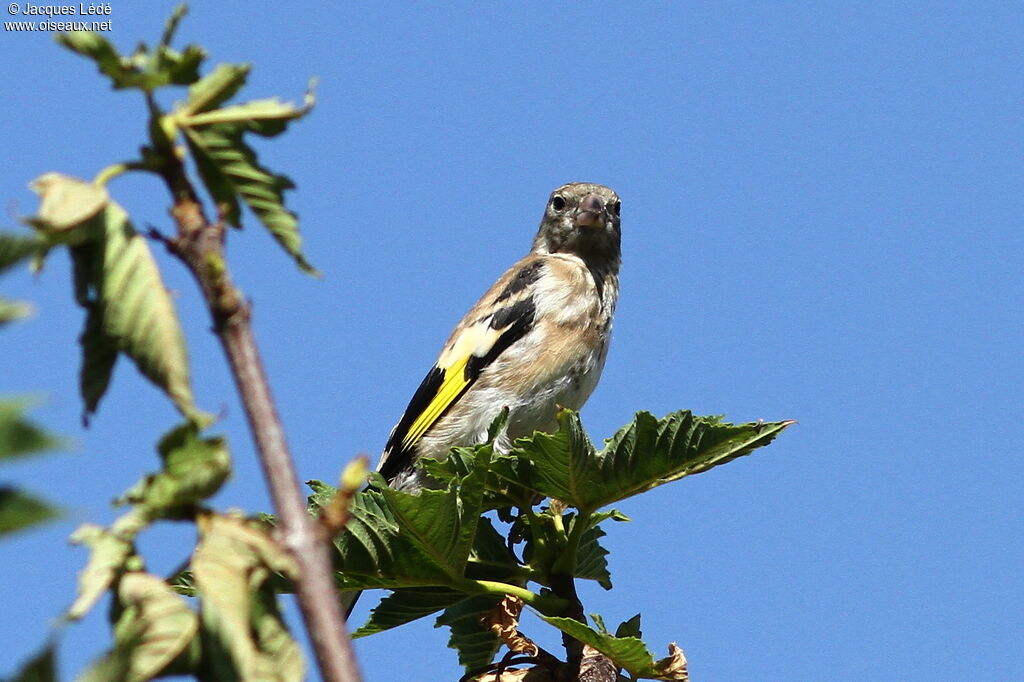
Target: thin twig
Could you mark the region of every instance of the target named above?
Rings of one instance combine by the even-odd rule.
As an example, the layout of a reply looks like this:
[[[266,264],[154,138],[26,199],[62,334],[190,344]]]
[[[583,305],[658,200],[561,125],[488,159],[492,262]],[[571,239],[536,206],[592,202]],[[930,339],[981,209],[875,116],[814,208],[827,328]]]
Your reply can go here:
[[[170,250],[187,265],[199,283],[212,317],[214,331],[223,346],[240,395],[279,522],[280,540],[300,567],[295,587],[301,612],[323,680],[327,682],[359,682],[361,678],[335,588],[331,564],[326,545],[319,541],[314,522],[306,510],[305,502],[252,330],[250,308],[232,282],[224,254],[224,222],[210,223],[180,161],[170,154],[160,173],[175,199],[171,213],[177,226],[177,237],[164,240]]]

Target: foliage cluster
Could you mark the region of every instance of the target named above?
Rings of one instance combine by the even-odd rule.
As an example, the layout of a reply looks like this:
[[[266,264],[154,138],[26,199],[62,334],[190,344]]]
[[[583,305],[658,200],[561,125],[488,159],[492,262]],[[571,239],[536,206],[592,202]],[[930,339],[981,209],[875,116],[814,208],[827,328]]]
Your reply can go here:
[[[38,213],[26,220],[34,233],[0,235],[0,271],[30,259],[38,266],[52,249],[67,248],[73,265],[74,298],[84,310],[80,385],[85,417],[97,411],[118,358],[124,355],[173,402],[184,418],[158,440],[161,470],[145,476],[116,501],[127,510],[110,527],[83,525],[72,537],[91,552],[65,620],[82,618],[104,594],[112,594],[113,647],[81,676],[85,680],[143,680],[170,674],[191,674],[202,680],[301,680],[307,672],[304,659],[279,610],[279,597],[305,578],[279,539],[275,516],[217,512],[207,502],[231,474],[231,457],[224,437],[206,434],[215,421],[196,406],[190,383],[188,357],[179,320],[148,241],[106,189],[110,180],[129,170],[156,174],[171,190],[179,236],[150,235],[181,257],[187,253],[181,240],[205,238],[207,225],[189,225],[181,207],[197,199],[181,169],[187,157],[218,218],[216,225],[241,227],[244,206],[273,236],[302,271],[315,272],[303,254],[296,216],[283,205],[290,180],[261,166],[247,137],[274,137],[312,108],[312,93],[301,108],[272,98],[230,105],[246,81],[249,65],[224,63],[200,76],[206,52],[193,44],[178,52],[169,45],[184,11],[177,10],[157,44],[124,56],[98,33],[59,35],[59,43],[94,62],[116,89],[138,89],[145,99],[149,137],[136,159],[104,168],[91,183],[50,172],[32,183],[42,200]],[[790,422],[735,425],[681,411],[659,418],[643,411],[598,449],[587,436],[576,413],[564,411],[557,432],[519,439],[510,453],[497,453],[490,442],[453,450],[448,460],[425,463],[438,486],[415,494],[392,490],[374,473],[366,490],[356,467],[338,488],[312,480],[308,511],[319,520],[325,541],[333,541],[336,586],[350,595],[375,587],[390,590],[355,636],[367,636],[436,613],[469,677],[499,679],[508,663],[530,663],[555,679],[572,679],[596,655],[632,679],[686,680],[685,657],[673,644],[666,658],[656,659],[641,639],[639,614],[610,632],[599,615],[588,623],[574,585],[579,578],[612,589],[602,524],[629,520],[611,504],[747,454],[773,440]],[[153,524],[168,521],[194,523],[198,539],[187,568],[173,576],[154,576],[136,550],[135,539]],[[59,442],[25,419],[23,402],[0,403],[0,460],[55,448]],[[25,528],[58,512],[15,487],[0,488],[0,534]],[[538,647],[517,627],[524,606],[564,634],[565,653],[561,657]],[[210,251],[201,263],[186,263],[212,277],[203,289],[211,308],[232,290],[216,285],[228,266]],[[27,664],[18,679],[55,680],[51,648]],[[164,112],[153,93],[170,87],[187,87],[185,98]],[[25,314],[26,306],[0,299],[0,324]],[[497,414],[491,436],[501,427],[505,414]],[[502,645],[510,655],[493,663]]]

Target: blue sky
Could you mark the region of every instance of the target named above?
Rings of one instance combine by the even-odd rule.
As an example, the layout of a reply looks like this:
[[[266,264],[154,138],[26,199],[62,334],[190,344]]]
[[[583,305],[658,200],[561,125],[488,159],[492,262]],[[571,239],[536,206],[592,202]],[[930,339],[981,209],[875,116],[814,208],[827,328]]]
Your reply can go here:
[[[550,189],[573,179],[608,184],[623,197],[622,292],[605,376],[582,414],[592,438],[608,437],[638,409],[724,414],[732,421],[792,418],[800,421],[767,450],[621,504],[634,522],[607,527],[614,590],[584,587],[584,606],[614,624],[642,611],[646,642],[661,655],[670,640],[685,648],[694,680],[1010,679],[1024,667],[1024,515],[1021,446],[1024,218],[1024,9],[1018,3],[413,3],[197,3],[178,35],[208,47],[212,61],[255,63],[246,96],[300,99],[310,75],[319,76],[317,109],[278,141],[259,145],[262,160],[297,181],[288,202],[300,215],[309,259],[325,273],[320,281],[302,276],[255,223],[229,238],[237,281],[254,303],[256,329],[302,478],[331,480],[355,453],[376,453],[455,322],[504,269],[527,250]],[[86,553],[65,541],[78,522],[110,522],[110,500],[158,464],[152,444],[176,419],[170,405],[123,362],[91,428],[82,429],[76,392],[80,314],[71,300],[67,258],[58,254],[36,280],[21,272],[0,280],[2,295],[35,301],[37,316],[0,332],[4,356],[0,392],[42,396],[34,417],[71,440],[71,451],[0,470],[0,477],[46,494],[67,508],[66,520],[1,543],[0,676],[45,640],[50,622],[70,600]],[[90,64],[54,45],[47,34],[2,32],[5,150],[0,179],[7,228],[37,206],[26,182],[51,169],[90,178],[104,165],[132,157],[145,134],[140,96],[111,91]],[[187,329],[198,401],[206,410],[223,411],[237,474],[216,501],[221,508],[270,509],[242,414],[193,284],[180,266],[158,255]],[[367,680],[422,679],[425,666],[447,680],[460,674],[444,633],[425,621],[357,643]],[[140,39],[154,42],[172,3],[112,3],[110,38],[127,51]],[[154,179],[127,177],[110,186],[138,224],[168,229],[167,198]],[[109,642],[102,609],[61,636],[61,669],[68,678]],[[193,541],[185,526],[155,529],[140,542],[152,571],[170,571]]]

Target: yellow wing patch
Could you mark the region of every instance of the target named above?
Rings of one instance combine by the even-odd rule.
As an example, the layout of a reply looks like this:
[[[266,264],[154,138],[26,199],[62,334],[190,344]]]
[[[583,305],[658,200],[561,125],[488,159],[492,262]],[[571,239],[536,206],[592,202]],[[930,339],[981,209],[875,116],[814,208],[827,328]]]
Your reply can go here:
[[[420,438],[437,420],[459,395],[469,382],[465,375],[465,367],[470,357],[466,355],[453,365],[444,370],[444,377],[437,393],[420,415],[416,419],[410,427],[402,442],[402,449],[411,448]]]
[[[438,363],[444,374],[441,384],[435,395],[412,424],[402,441],[402,449],[410,449],[459,397],[472,379],[467,376],[466,367],[471,357],[484,357],[501,333],[485,324],[478,323],[463,332],[449,350],[443,353]]]

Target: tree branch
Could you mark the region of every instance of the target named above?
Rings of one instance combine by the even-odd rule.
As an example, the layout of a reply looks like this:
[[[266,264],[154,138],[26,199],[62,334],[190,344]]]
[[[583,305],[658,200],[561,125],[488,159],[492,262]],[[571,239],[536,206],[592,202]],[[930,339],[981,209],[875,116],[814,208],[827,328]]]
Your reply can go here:
[[[586,619],[582,604],[576,592],[574,579],[572,575],[563,574],[551,575],[551,588],[555,595],[567,601],[568,605],[561,615],[585,623]],[[562,638],[567,657],[567,663],[571,672],[570,679],[577,680],[583,655],[583,643],[563,632]]]
[[[226,354],[240,395],[279,522],[280,541],[297,563],[300,571],[295,586],[299,605],[323,679],[327,682],[359,682],[361,678],[335,588],[330,559],[325,545],[319,541],[313,519],[307,512],[303,495],[252,330],[250,308],[232,282],[224,254],[225,229],[223,221],[209,222],[180,161],[172,155],[163,155],[166,161],[160,173],[175,199],[171,213],[177,226],[177,237],[166,240],[169,250],[187,265],[199,283],[212,317],[214,330]]]

